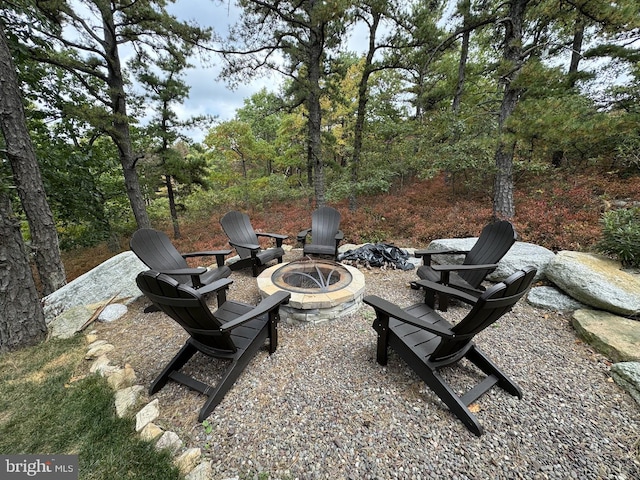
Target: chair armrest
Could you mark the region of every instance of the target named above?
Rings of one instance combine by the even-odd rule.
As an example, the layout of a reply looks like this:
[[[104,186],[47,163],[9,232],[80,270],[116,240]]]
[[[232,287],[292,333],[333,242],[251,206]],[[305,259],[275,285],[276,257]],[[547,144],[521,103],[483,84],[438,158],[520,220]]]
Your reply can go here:
[[[239,248],[243,248],[254,251],[258,251],[261,249],[260,245],[256,244],[244,244],[232,242],[230,241],[229,243],[236,248],[241,247]]]
[[[297,235],[297,241],[303,243],[308,235],[311,233],[312,229],[313,228],[307,228],[307,229],[300,231]]]
[[[373,307],[379,319],[381,313],[383,317],[392,317],[430,332],[444,338],[452,338],[456,335],[448,328],[444,328],[436,324],[431,324],[411,315],[401,308],[379,297],[371,295],[364,298],[363,302]]]
[[[186,259],[189,258],[205,256],[215,256],[217,265],[219,267],[224,265],[224,257],[232,253],[232,250],[228,249],[223,250],[209,251],[192,252],[183,254],[181,256]]]
[[[228,278],[224,278],[215,281],[207,285],[202,287],[197,290],[202,295],[210,293],[219,291],[223,289],[228,289],[233,282],[234,281]]]
[[[413,282],[418,286],[423,288],[426,290],[430,290],[440,294],[455,298],[468,304],[473,305],[477,302],[478,297],[470,294],[457,288],[426,280],[420,280]],[[483,292],[478,291],[479,294]]]
[[[431,268],[435,271],[441,272],[462,271],[488,270],[497,269],[498,264],[477,264],[475,265],[432,265]]]
[[[268,237],[272,238],[276,240],[276,245],[277,247],[281,247],[283,242],[283,240],[288,238],[288,235],[285,235],[273,233],[257,233],[255,234],[259,237],[261,236]]]
[[[180,269],[162,270],[156,270],[159,272],[170,276],[177,275],[183,275],[198,276],[203,274],[207,272],[207,269],[204,267],[197,267],[193,268],[184,268]]]
[[[335,235],[335,239],[339,241],[344,239],[344,234],[342,230],[338,230],[337,234]]]
[[[280,307],[280,304],[287,304],[291,295],[289,292],[279,291],[262,300],[256,307],[255,307],[250,311],[225,324],[220,327],[220,331],[224,332],[232,330],[240,325],[272,311]]]

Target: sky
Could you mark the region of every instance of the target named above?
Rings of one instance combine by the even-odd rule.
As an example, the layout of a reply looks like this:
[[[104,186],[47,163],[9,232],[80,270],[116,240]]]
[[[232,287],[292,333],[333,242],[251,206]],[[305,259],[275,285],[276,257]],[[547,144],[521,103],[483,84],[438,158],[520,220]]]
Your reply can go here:
[[[174,107],[180,118],[185,120],[191,117],[205,114],[215,117],[221,122],[233,118],[237,109],[243,106],[244,100],[264,88],[273,92],[277,91],[282,79],[272,74],[264,76],[258,76],[232,90],[227,82],[219,78],[222,62],[220,57],[213,55],[208,63],[204,64],[196,59],[192,60],[195,66],[187,71],[184,77],[185,82],[191,87],[189,97],[183,104]],[[194,22],[203,27],[212,27],[220,36],[225,36],[229,26],[236,22],[239,16],[239,10],[234,6],[235,0],[177,0],[167,4],[167,10],[181,20]],[[357,28],[347,42],[347,48],[352,51],[361,51],[361,47],[366,44],[366,31]],[[202,141],[206,132],[202,130],[193,130],[187,133],[196,142]]]
[[[186,73],[184,80],[191,88],[189,97],[181,106],[174,108],[182,120],[193,116],[206,114],[215,116],[221,121],[230,120],[235,114],[236,109],[243,106],[245,100],[265,87],[269,91],[276,92],[281,83],[282,79],[274,74],[257,76],[245,84],[238,85],[236,89],[231,89],[226,82],[218,78],[221,68],[222,60],[218,57],[212,56],[213,66],[205,66],[193,60],[198,65]],[[176,0],[175,3],[167,5],[167,10],[181,20],[193,21],[202,27],[213,27],[214,31],[223,36],[228,31],[228,27],[238,19],[238,10],[234,6],[234,0]],[[201,142],[206,132],[199,131],[192,131],[188,134],[196,141]],[[358,33],[364,36],[364,32],[355,32],[351,38],[350,45],[356,46],[365,44],[357,40]]]
[[[210,61],[213,65],[204,65],[196,59],[192,59],[195,67],[188,70],[184,77],[185,82],[191,87],[189,98],[181,105],[175,108],[181,119],[204,114],[215,116],[221,121],[230,120],[235,114],[236,109],[243,106],[244,100],[264,88],[274,92],[279,82],[275,79],[267,77],[258,77],[232,90],[224,80],[218,78],[221,70],[222,59],[213,55]],[[218,1],[210,0],[178,0],[173,4],[169,4],[166,9],[180,20],[187,21],[192,21],[203,27],[213,27],[216,32],[222,35],[226,33],[229,25],[234,23],[239,16],[231,0]],[[195,141],[201,141],[204,136],[205,132],[193,131],[189,133]]]
[[[181,120],[185,120],[191,117],[204,114],[214,116],[220,121],[225,121],[233,118],[237,109],[243,106],[244,100],[264,88],[273,92],[277,91],[282,79],[275,74],[259,75],[233,89],[223,80],[219,78],[222,62],[220,57],[213,55],[206,66],[196,59],[192,59],[195,67],[188,70],[184,77],[185,82],[191,87],[189,98],[181,105],[174,107]],[[239,17],[239,10],[234,6],[235,0],[177,0],[167,5],[167,10],[181,20],[194,22],[203,27],[212,27],[217,34],[224,37],[230,25],[234,24]],[[347,42],[347,50],[360,51],[362,45],[366,45],[366,30],[356,28]],[[201,142],[206,134],[205,130],[195,129],[187,133],[195,142]],[[581,68],[588,69],[588,62],[583,61]]]
[[[195,57],[190,60],[194,67],[185,71],[183,78],[186,84],[190,87],[189,96],[181,105],[174,105],[173,109],[178,115],[180,120],[187,120],[195,116],[208,115],[220,121],[230,120],[235,116],[236,110],[244,105],[244,101],[263,89],[276,93],[282,83],[282,78],[275,73],[266,71],[233,88],[223,79],[219,78],[223,63],[222,57],[213,54],[204,62]],[[188,21],[202,27],[212,27],[215,33],[222,38],[226,37],[229,27],[238,21],[240,11],[235,5],[235,0],[173,0],[168,1],[165,8],[180,21]],[[193,129],[184,133],[197,142],[202,142],[210,126],[203,129]],[[72,0],[75,9],[81,12],[84,17],[89,19],[96,16],[86,9],[82,2]],[[350,47],[365,44],[362,40],[365,32],[356,32],[348,41]],[[134,53],[130,46],[124,45],[120,52],[124,62],[133,57]],[[153,114],[149,108],[148,114],[139,118],[141,124],[145,125]],[[134,90],[141,92],[134,82]]]

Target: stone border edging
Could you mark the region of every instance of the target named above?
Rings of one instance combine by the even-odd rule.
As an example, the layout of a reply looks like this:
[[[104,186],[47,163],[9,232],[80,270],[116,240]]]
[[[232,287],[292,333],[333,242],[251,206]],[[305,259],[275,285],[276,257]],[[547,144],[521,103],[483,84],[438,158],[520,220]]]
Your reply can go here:
[[[213,473],[210,461],[201,462],[202,453],[200,448],[183,448],[183,443],[176,433],[169,430],[165,431],[152,422],[159,417],[159,400],[154,398],[135,414],[136,425],[135,429],[142,440],[154,442],[157,450],[168,449],[174,457],[173,462],[187,480],[208,480],[212,478]],[[116,348],[104,340],[99,340],[94,332],[84,335],[88,343],[85,360],[93,361],[89,369],[90,373],[95,373],[104,377],[115,393],[114,399],[117,416],[121,418],[128,416],[139,405],[145,389],[142,385],[136,384],[136,374],[132,367],[127,364],[123,367],[111,365],[107,354]]]

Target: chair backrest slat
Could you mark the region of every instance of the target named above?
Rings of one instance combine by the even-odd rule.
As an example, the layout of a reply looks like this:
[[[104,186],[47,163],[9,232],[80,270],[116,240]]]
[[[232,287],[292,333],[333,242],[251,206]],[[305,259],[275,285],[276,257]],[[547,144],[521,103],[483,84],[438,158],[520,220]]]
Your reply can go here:
[[[230,211],[221,218],[220,223],[225,233],[231,242],[242,244],[259,244],[258,238],[252,226],[248,215],[237,211]],[[241,258],[247,258],[251,256],[251,251],[248,249],[236,247],[236,251]]]
[[[462,320],[451,329],[456,335],[453,339],[442,339],[430,358],[435,361],[454,356],[469,344],[475,335],[491,325],[500,318],[511,310],[518,300],[526,294],[536,275],[536,269],[532,267],[527,267],[516,272],[503,281],[491,287],[480,296],[474,306]]]
[[[224,350],[235,351],[236,347],[228,334],[221,334],[220,329],[221,323],[211,312],[202,296],[195,290],[188,286],[180,284],[172,277],[151,270],[140,273],[136,280],[139,288],[154,304],[175,321],[195,340],[209,347]]]
[[[133,235],[130,241],[130,248],[143,263],[153,270],[161,271],[166,270],[172,270],[188,268],[188,264],[171,242],[168,236],[163,232],[151,229],[139,229]],[[190,275],[177,275],[172,277],[184,284],[191,285],[192,281]]]
[[[341,218],[340,213],[334,208],[325,206],[317,209],[312,214],[312,242],[313,244],[334,246],[336,241],[335,237],[339,229]]]
[[[494,264],[499,262],[509,250],[516,240],[516,233],[513,225],[509,222],[504,220],[487,224],[483,229],[475,244],[465,257],[464,264],[468,265],[489,264]],[[468,283],[475,288],[478,288],[487,275],[487,271],[468,271],[460,272],[459,275]]]

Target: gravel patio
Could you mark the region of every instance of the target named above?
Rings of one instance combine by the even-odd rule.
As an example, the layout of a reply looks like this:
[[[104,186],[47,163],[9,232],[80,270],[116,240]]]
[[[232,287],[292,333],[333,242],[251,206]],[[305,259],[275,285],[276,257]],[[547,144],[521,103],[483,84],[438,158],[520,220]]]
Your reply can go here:
[[[172,382],[153,397],[159,399],[161,416],[155,423],[178,434],[188,447],[200,447],[213,464],[214,479],[240,478],[305,479],[425,479],[429,478],[628,479],[640,478],[640,406],[609,378],[609,361],[578,338],[568,316],[537,309],[521,301],[511,313],[476,337],[476,343],[521,386],[525,396],[520,400],[495,387],[476,403],[478,417],[486,432],[479,438],[469,432],[407,366],[392,352],[387,367],[376,364],[372,309],[364,305],[356,314],[314,326],[280,325],[278,350],[270,357],[265,350],[259,353],[208,420],[208,429],[196,421],[204,397]],[[132,365],[141,384],[147,386],[187,339],[184,331],[161,313],[141,313],[147,303],[143,298],[130,305],[129,314],[110,324],[95,324],[98,336],[117,346],[109,355],[113,363]],[[404,307],[422,300],[421,293],[408,287],[416,271],[365,269],[366,294],[376,294]],[[255,304],[260,300],[255,280],[249,270],[233,273],[229,298]],[[198,354],[187,367],[189,372],[214,382],[222,370],[218,362]],[[442,371],[445,377],[461,389],[478,376],[463,362],[457,367]],[[466,308],[455,304],[443,315],[452,321],[463,317]],[[301,253],[295,250],[286,254],[285,261],[297,259]]]

